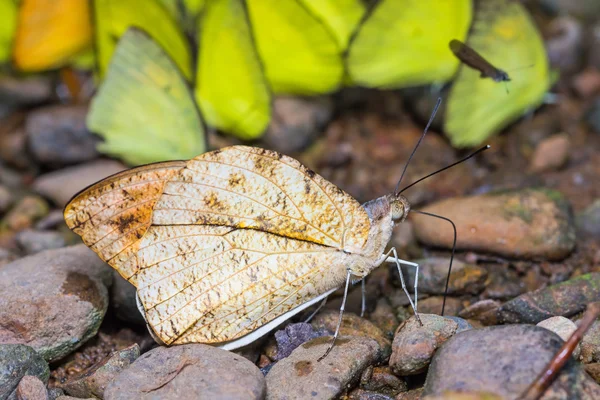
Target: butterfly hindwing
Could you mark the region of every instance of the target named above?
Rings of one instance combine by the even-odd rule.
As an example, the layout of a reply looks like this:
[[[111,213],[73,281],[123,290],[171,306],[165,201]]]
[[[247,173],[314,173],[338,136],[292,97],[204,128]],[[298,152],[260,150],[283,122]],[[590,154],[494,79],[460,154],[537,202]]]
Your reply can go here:
[[[455,146],[476,146],[523,114],[527,109],[537,107],[541,102],[550,85],[549,66],[543,41],[533,22],[524,7],[520,3],[507,0],[489,0],[480,2],[475,16],[472,31],[466,43],[496,67],[508,72],[511,78],[510,82],[498,83],[489,78],[481,79],[481,72],[462,65],[450,90],[444,125],[445,130]]]
[[[87,119],[88,129],[102,136],[106,141],[99,146],[102,151],[122,158],[129,163],[134,165],[171,159],[187,159],[206,150],[203,124],[191,91],[178,69],[161,47],[142,31],[135,29],[131,29],[122,36],[111,62],[107,76],[93,100]]]

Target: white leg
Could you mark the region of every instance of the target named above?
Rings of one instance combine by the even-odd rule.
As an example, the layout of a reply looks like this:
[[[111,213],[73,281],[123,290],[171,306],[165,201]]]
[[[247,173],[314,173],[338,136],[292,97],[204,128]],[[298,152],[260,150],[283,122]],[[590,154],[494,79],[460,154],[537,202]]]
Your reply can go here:
[[[361,293],[362,297],[361,302],[361,311],[360,316],[361,318],[365,316],[364,315],[366,310],[366,290],[365,279],[364,277],[361,281]]]
[[[344,293],[343,299],[341,304],[339,317],[337,326],[331,343],[324,355],[319,358],[318,361],[319,362],[325,358],[330,352],[334,346],[336,340],[338,336],[339,332],[343,319],[343,313],[345,309],[345,305],[347,297],[351,276],[351,273],[348,269],[347,275]]]
[[[397,268],[401,281],[402,288],[408,298],[410,304],[413,309],[416,319],[421,323],[417,310],[417,305],[418,269],[418,264],[409,261],[401,260],[398,258],[396,249],[393,246],[385,255],[385,261],[389,262],[393,262],[396,264]],[[414,286],[415,290],[414,303],[408,291],[404,279],[400,264],[410,265],[416,267],[415,284]],[[394,257],[388,257],[390,253],[393,253]]]
[[[321,303],[311,314],[304,322],[307,323],[309,323],[316,314],[324,307],[327,302],[328,297],[325,297]]]

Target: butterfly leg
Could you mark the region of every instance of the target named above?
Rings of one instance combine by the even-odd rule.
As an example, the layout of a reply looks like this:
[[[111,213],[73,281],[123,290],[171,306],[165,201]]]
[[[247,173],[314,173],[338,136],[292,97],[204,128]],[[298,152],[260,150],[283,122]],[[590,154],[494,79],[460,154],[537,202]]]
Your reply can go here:
[[[324,355],[319,358],[318,361],[319,362],[325,358],[330,352],[333,348],[339,333],[343,319],[343,314],[345,309],[345,305],[347,298],[348,291],[351,278],[351,272],[352,271],[348,270],[346,280],[344,294],[342,301],[338,322],[332,341],[330,345],[326,351]]]
[[[312,319],[324,306],[327,302],[328,297],[325,297],[321,303],[310,315],[304,322],[307,323],[309,323]]]
[[[361,311],[360,315],[361,319],[364,315],[366,310],[366,288],[365,279],[364,277],[361,281]]]
[[[392,247],[384,256],[385,261],[392,262],[396,263],[401,282],[402,288],[408,298],[410,304],[413,309],[416,318],[418,322],[422,325],[422,323],[418,315],[417,308],[418,269],[418,264],[398,259],[396,248]],[[410,265],[416,268],[414,291],[415,289],[414,303],[407,289],[406,285],[401,268],[401,264]],[[394,257],[388,257],[391,252]]]

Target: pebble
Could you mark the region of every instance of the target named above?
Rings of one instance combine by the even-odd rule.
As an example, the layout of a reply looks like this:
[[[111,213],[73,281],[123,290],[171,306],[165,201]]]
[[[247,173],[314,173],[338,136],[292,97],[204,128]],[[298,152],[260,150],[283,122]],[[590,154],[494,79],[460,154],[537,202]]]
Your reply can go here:
[[[110,293],[110,305],[114,310],[116,315],[120,320],[140,326],[146,327],[146,322],[137,306],[136,297],[137,288],[125,279],[115,270],[113,272],[113,284]]]
[[[50,374],[49,367],[46,361],[30,346],[17,344],[0,344],[0,399],[13,398],[16,396],[16,389],[19,383],[24,376],[36,376],[44,382],[47,382]],[[0,329],[0,339],[3,332]]]
[[[25,125],[30,151],[37,161],[42,164],[55,166],[79,163],[92,160],[99,156],[96,146],[100,139],[87,130],[85,121],[88,109],[88,105],[55,105],[37,109],[28,114]]]
[[[592,204],[587,207],[587,208],[577,215],[576,222],[578,231],[586,235],[592,236],[597,239],[600,239],[600,199],[596,199]]]
[[[14,231],[18,231],[32,227],[36,221],[47,215],[49,211],[49,207],[46,201],[40,197],[35,195],[28,195],[21,198],[5,217],[3,221],[6,223],[7,227]]]
[[[472,304],[467,307],[461,311],[458,315],[463,318],[468,319],[473,319],[478,320],[480,315],[489,311],[497,309],[501,304],[501,303],[495,300],[489,299],[484,299]]]
[[[565,165],[568,159],[571,145],[569,136],[563,132],[549,137],[541,141],[536,147],[531,158],[530,165],[530,170],[535,173],[545,172],[558,169]]]
[[[23,377],[19,383],[16,390],[16,394],[17,400],[48,400],[48,393],[45,385],[38,377],[29,375]]]
[[[35,75],[23,78],[23,77],[18,78],[3,74],[0,78],[0,102],[5,102],[17,105],[32,105],[47,102],[53,94],[53,84],[50,76]]]
[[[423,313],[428,314],[441,314],[443,304],[444,300],[444,296],[432,296],[418,301],[418,310],[419,314]],[[457,316],[464,307],[462,300],[458,298],[452,297],[447,297],[444,309],[444,315],[451,316]]]
[[[373,323],[350,312],[345,312],[343,316],[342,323],[338,334],[348,336],[360,336],[370,338],[378,342],[379,348],[378,359],[383,360],[387,359],[391,353],[391,342],[385,334]],[[338,323],[339,317],[339,311],[327,310],[316,315],[311,322],[312,326],[318,330],[325,330],[332,334],[334,333]]]
[[[14,202],[14,197],[10,190],[5,186],[4,185],[0,185],[0,214],[2,214],[6,212]]]
[[[480,293],[484,288],[488,274],[485,269],[473,264],[468,264],[455,259],[454,258],[448,288],[448,294],[453,295],[476,294]],[[433,257],[429,258],[413,260],[419,265],[418,293],[435,294],[439,295],[444,294],[450,259],[443,257]],[[408,271],[406,283],[408,287],[413,287],[415,278],[415,269],[411,267]]]
[[[291,355],[275,364],[271,369],[266,378],[267,386],[267,400],[284,399],[288,400],[299,399],[334,399],[343,393],[351,382],[356,382],[366,368],[375,363],[380,352],[380,348],[375,340],[361,336],[341,336],[325,359],[317,361],[320,357],[324,355],[331,342],[331,337],[320,337],[303,344],[293,351]]]
[[[49,400],[55,400],[60,397],[66,397],[64,396],[64,392],[62,389],[58,388],[49,388],[48,391],[48,396]]]
[[[65,246],[66,244],[65,240],[61,233],[54,231],[38,231],[30,229],[27,229],[20,232],[16,235],[16,242],[26,255],[37,253],[44,250],[61,248]]]
[[[600,383],[600,363],[590,363],[592,364],[588,364],[584,365],[585,371],[598,383]]]
[[[25,131],[20,124],[16,123],[10,128],[4,128],[5,132],[0,137],[0,158],[8,165],[24,170],[28,169],[32,167],[32,161],[30,156],[27,151],[27,137]],[[7,125],[3,120],[3,125]],[[8,124],[12,123],[9,120]]]
[[[548,56],[551,66],[560,70],[565,73],[569,73],[576,72],[580,67],[583,54],[583,26],[576,18],[569,16],[562,16],[554,19],[547,27],[547,33],[549,37],[545,42]]]
[[[555,333],[565,342],[570,338],[572,334],[576,331],[577,327],[574,322],[567,318],[560,316],[554,316],[538,323],[537,326],[547,329]],[[579,344],[573,353],[573,358],[578,359],[580,354],[581,348]]]
[[[140,349],[138,344],[134,344],[122,350],[113,352],[111,355],[89,369],[81,376],[74,377],[62,385],[62,389],[69,395],[81,398],[89,398],[93,397],[104,398],[104,392],[108,384],[114,380],[119,374],[133,363],[140,355]]]
[[[422,327],[414,317],[402,323],[396,331],[392,345],[392,354],[390,358],[389,364],[395,374],[399,376],[416,375],[425,372],[436,350],[445,342],[457,332],[458,325],[455,321],[436,315],[419,313],[419,316],[423,324]]]
[[[583,98],[588,98],[600,92],[600,72],[595,68],[588,68],[581,72],[574,77],[572,81],[573,87],[579,96]]]
[[[504,398],[516,398],[520,396],[560,348],[564,342],[555,334],[541,327],[526,325],[507,325],[468,330],[457,334],[445,343],[443,347],[435,354],[428,372],[424,388],[424,395],[441,395],[447,391],[460,391],[467,392],[488,391]],[[583,370],[581,365],[571,359],[545,394],[544,398],[570,399],[579,398],[600,398],[600,388]]]
[[[407,391],[409,392],[404,392],[397,395],[395,400],[420,400],[422,397],[423,389],[422,387],[420,388],[414,389]]]
[[[600,96],[597,96],[589,109],[586,113],[585,119],[587,122],[596,133],[600,133]]]
[[[501,305],[497,308],[481,314],[479,320],[486,325],[493,325],[503,323],[528,323],[535,324],[556,315],[567,317],[572,316],[584,310],[588,303],[600,301],[600,272],[596,272],[579,276],[560,283],[523,294]]]
[[[267,144],[267,147],[285,154],[288,154],[299,151],[307,147],[313,140],[325,127],[332,117],[333,109],[333,103],[329,97],[319,97],[307,98],[279,96],[274,98],[272,116],[270,125],[261,140]]]
[[[421,210],[444,216],[453,220],[457,228],[457,249],[491,252],[508,257],[559,260],[565,257],[573,250],[576,240],[575,230],[570,205],[558,191],[547,189],[524,189],[506,191],[460,198],[452,198],[429,205]],[[431,246],[452,247],[453,233],[451,229],[440,229],[440,223],[434,219],[419,215],[413,217],[416,235],[421,242]]]
[[[382,297],[377,300],[375,310],[369,314],[369,320],[374,324],[390,339],[392,339],[395,331],[400,323],[395,313],[393,307],[389,303],[386,298]]]
[[[400,378],[396,377],[388,366],[379,366],[375,367],[368,367],[363,373],[361,377],[361,388],[368,391],[376,392],[376,393],[393,397],[402,392],[406,392],[408,388],[407,382]]]
[[[4,322],[0,327],[0,343],[23,343],[32,347],[50,362],[58,360],[72,352],[87,340],[95,335],[107,309],[108,301],[107,287],[111,282],[111,268],[99,259],[93,251],[82,245],[44,251],[18,260],[6,265],[0,269],[0,320]]]
[[[33,187],[37,192],[53,201],[58,207],[64,207],[75,194],[88,186],[97,182],[102,179],[126,169],[124,165],[116,161],[110,160],[98,160],[83,164],[62,169],[42,175],[34,181]]]
[[[109,384],[104,393],[104,400],[127,400],[137,398],[152,398],[165,400],[186,398],[222,399],[263,399],[265,392],[265,380],[259,369],[248,360],[231,352],[203,344],[187,344],[171,347],[157,347],[140,356],[131,366],[123,371]]]
[[[294,323],[287,325],[284,329],[276,331],[274,335],[277,345],[277,351],[274,360],[280,360],[290,355],[294,349],[306,342],[321,336],[325,336],[329,334],[325,329],[315,330],[311,324],[302,322],[300,323]]]
[[[580,344],[581,350],[581,355],[580,360],[585,364],[592,363],[596,363],[600,362],[600,321],[595,321],[588,331],[584,336]]]

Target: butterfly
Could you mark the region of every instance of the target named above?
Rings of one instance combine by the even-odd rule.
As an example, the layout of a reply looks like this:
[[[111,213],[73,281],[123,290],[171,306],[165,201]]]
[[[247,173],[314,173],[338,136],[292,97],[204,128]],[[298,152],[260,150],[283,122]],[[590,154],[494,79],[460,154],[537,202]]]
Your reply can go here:
[[[473,49],[459,40],[454,39],[450,41],[449,46],[453,53],[466,65],[477,70],[481,73],[481,78],[490,78],[496,82],[506,82],[511,80],[508,73],[494,66]]]
[[[227,349],[235,349],[256,340],[286,320],[325,298],[345,284],[344,296],[334,340],[338,333],[350,282],[362,279],[391,256],[400,271],[403,288],[418,318],[416,284],[414,303],[407,290],[400,269],[400,261],[394,248],[384,252],[395,224],[403,222],[411,209],[406,198],[398,186],[394,192],[361,205],[354,198],[296,160],[277,152],[254,147],[233,146],[202,154],[187,161],[170,161],[142,166],[117,174],[95,184],[76,195],[64,209],[66,224],[97,254],[137,288],[138,301],[150,331],[158,342],[168,345],[191,343],[209,343]]]
[[[549,64],[544,44],[540,34],[527,11],[521,3],[508,0],[487,0],[478,3],[473,20],[473,25],[465,46],[453,45],[471,62],[477,59],[478,70],[465,66],[461,66],[453,82],[449,92],[444,123],[444,130],[455,147],[465,147],[476,146],[507,126],[522,115],[526,110],[533,109],[541,104],[551,83]],[[510,96],[506,92],[506,88],[496,84],[497,78],[501,81],[508,77],[505,72],[494,67],[487,61],[484,67],[480,60],[495,62],[501,59],[504,68],[531,66],[523,69],[510,78]],[[480,79],[485,75],[493,79]],[[476,49],[477,53],[471,52],[469,49]]]

